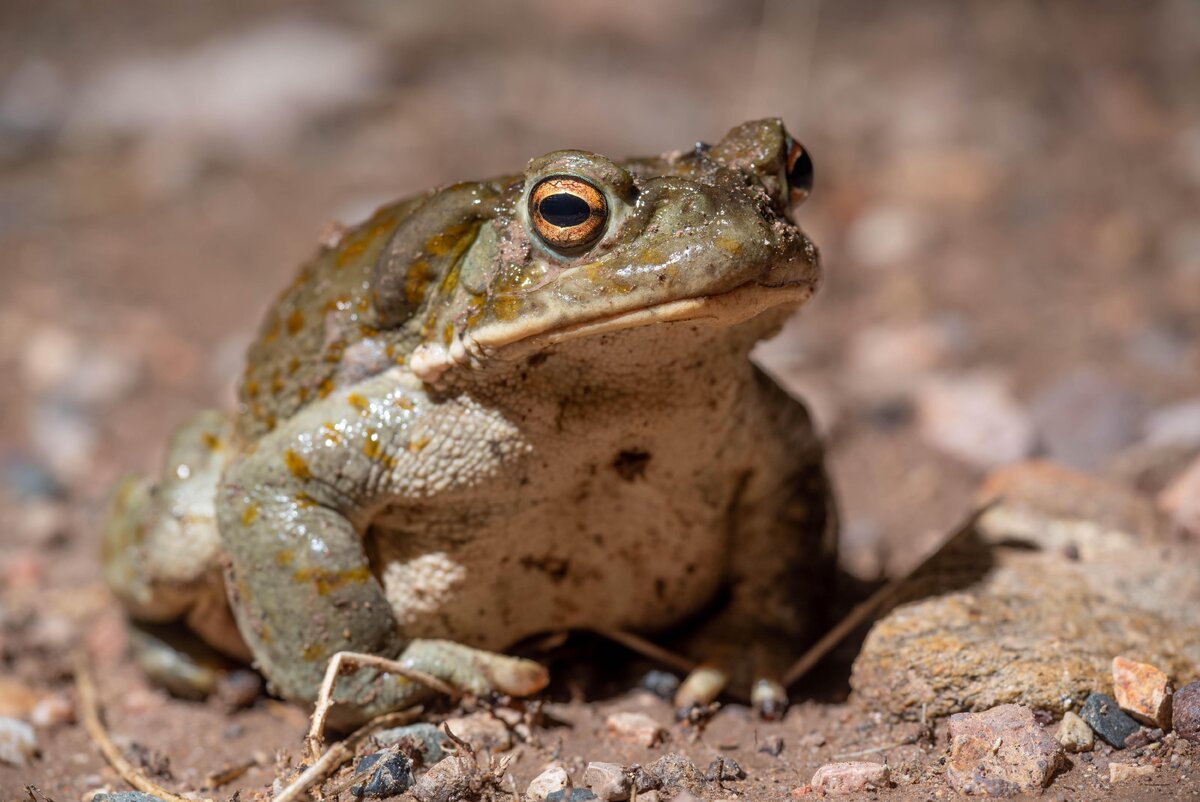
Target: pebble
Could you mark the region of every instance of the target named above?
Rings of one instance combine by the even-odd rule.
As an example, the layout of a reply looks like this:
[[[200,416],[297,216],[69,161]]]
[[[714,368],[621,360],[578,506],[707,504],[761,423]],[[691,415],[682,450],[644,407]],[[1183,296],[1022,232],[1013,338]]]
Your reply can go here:
[[[1105,460],[1141,437],[1145,410],[1142,399],[1127,388],[1094,371],[1077,371],[1058,379],[1035,396],[1031,405],[1033,417],[1042,443],[1051,458],[1075,467],[1087,470],[1101,467]]]
[[[1124,744],[1126,749],[1136,749],[1149,746],[1153,743],[1152,749],[1158,745],[1154,742],[1160,741],[1163,736],[1163,730],[1158,728],[1152,729],[1141,727],[1137,731],[1126,738]]]
[[[778,757],[783,751],[785,745],[784,740],[780,735],[767,735],[758,748],[758,752],[767,754],[774,757]]]
[[[746,773],[737,762],[728,757],[721,755],[714,759],[705,771],[705,777],[707,781],[719,784],[724,781],[740,780],[746,778]]]
[[[1039,790],[1047,785],[1052,777],[1066,762],[1061,745],[1038,725],[1031,710],[1019,705],[1005,704],[981,713],[959,713],[949,718],[950,751],[946,761],[947,780],[953,788],[961,793],[1003,796]]]
[[[478,777],[478,770],[472,758],[464,756],[450,756],[438,762],[417,780],[412,789],[413,796],[420,802],[453,802],[457,800],[474,798],[478,793],[472,789]]]
[[[652,789],[643,793],[639,793],[637,797],[637,802],[660,802],[660,795],[658,791]]]
[[[606,720],[606,727],[609,734],[616,738],[648,748],[655,746],[665,737],[666,731],[660,724],[646,714],[634,712],[621,712],[610,715]]]
[[[111,792],[101,792],[97,793],[92,796],[92,802],[163,802],[162,799],[156,796],[137,791]]]
[[[821,766],[813,776],[810,783],[813,790],[826,795],[841,795],[888,787],[889,779],[889,767],[883,764],[868,762],[836,762]]]
[[[693,793],[700,793],[707,784],[706,778],[692,762],[682,755],[677,753],[668,753],[651,764],[646,768],[649,772],[658,778],[663,789],[680,788]]]
[[[25,683],[10,677],[0,677],[0,717],[21,718],[27,717],[39,701],[37,693]]]
[[[659,789],[662,784],[660,778],[638,764],[634,764],[629,767],[629,772],[630,782],[632,789],[640,799],[646,792]]]
[[[449,743],[449,739],[435,724],[425,722],[380,731],[373,736],[374,743],[379,746],[397,744],[413,761],[416,765],[432,766],[443,760],[446,756],[445,748]]]
[[[1200,458],[1197,458],[1157,496],[1157,501],[1162,510],[1179,526],[1194,537],[1200,538]]]
[[[358,762],[355,769],[356,774],[360,775],[371,772],[365,782],[351,786],[350,793],[356,797],[384,798],[401,794],[414,785],[412,760],[397,748],[365,755]]]
[[[1144,426],[1145,440],[1152,445],[1176,445],[1193,448],[1200,448],[1200,399],[1193,399],[1156,410],[1147,416]]]
[[[648,690],[660,698],[669,702],[673,700],[675,694],[680,684],[680,679],[671,673],[659,670],[650,670],[638,681],[641,688]]]
[[[1095,741],[1095,734],[1084,720],[1078,715],[1072,711],[1067,711],[1060,723],[1055,737],[1067,752],[1076,753],[1092,751]]]
[[[1019,460],[1030,455],[1035,445],[1034,427],[1028,415],[999,378],[988,374],[971,374],[956,376],[946,376],[925,382],[918,388],[915,399],[920,434],[930,445],[973,466],[984,469]]]
[[[1116,783],[1135,779],[1139,777],[1151,776],[1155,773],[1156,767],[1149,765],[1139,765],[1123,763],[1109,763],[1110,783]]]
[[[630,783],[623,767],[618,764],[603,762],[592,762],[587,765],[583,777],[584,784],[601,800],[608,802],[628,799],[630,791]]]
[[[17,719],[6,717],[0,717],[0,762],[16,766],[26,766],[31,758],[38,753],[38,744],[34,730],[30,725]]]
[[[504,722],[487,712],[482,711],[464,717],[452,719],[445,722],[453,734],[477,749],[489,749],[493,751],[504,751],[510,749],[513,743],[511,730]]]
[[[545,802],[552,793],[560,791],[569,792],[573,786],[566,770],[559,766],[551,766],[545,770],[531,781],[526,791],[526,797],[535,802]]]
[[[1174,731],[1178,736],[1194,742],[1200,743],[1200,680],[1181,687],[1174,695],[1172,716]]]
[[[1125,739],[1140,729],[1137,722],[1120,710],[1119,705],[1108,695],[1093,692],[1086,699],[1080,711],[1080,715],[1084,720],[1101,739],[1117,749],[1125,749]]]
[[[597,799],[596,795],[587,789],[581,788],[573,788],[568,791],[564,790],[554,791],[547,796],[545,802],[584,802]]]
[[[37,703],[30,713],[29,721],[37,727],[49,728],[73,723],[75,719],[75,707],[70,698],[62,694],[55,694],[44,698]]]
[[[1134,719],[1149,726],[1164,729],[1170,729],[1172,697],[1171,686],[1167,674],[1153,665],[1133,661],[1119,655],[1113,659],[1112,666],[1115,699],[1120,707]]]

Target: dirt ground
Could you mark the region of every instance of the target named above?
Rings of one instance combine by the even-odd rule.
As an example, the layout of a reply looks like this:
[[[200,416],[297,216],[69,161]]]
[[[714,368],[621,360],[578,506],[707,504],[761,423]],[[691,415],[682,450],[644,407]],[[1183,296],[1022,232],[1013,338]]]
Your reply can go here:
[[[814,155],[818,182],[799,219],[821,248],[828,280],[820,295],[760,354],[762,363],[811,404],[826,438],[844,520],[842,562],[863,588],[910,566],[971,507],[972,493],[989,465],[1039,453],[1091,470],[1109,472],[1180,404],[1200,398],[1200,5],[1190,2],[693,2],[349,3],[87,3],[11,0],[0,5],[0,369],[0,546],[0,707],[25,691],[72,699],[70,654],[84,646],[95,667],[113,733],[146,763],[166,761],[164,785],[196,790],[210,772],[257,755],[261,764],[208,795],[248,798],[267,792],[278,761],[298,758],[306,713],[264,698],[245,711],[172,699],[150,686],[126,657],[123,619],[98,578],[97,540],[104,493],[122,472],[157,470],[170,430],[196,408],[230,405],[243,350],[265,309],[331,220],[355,221],[380,202],[454,180],[508,173],[548,150],[574,146],[616,156],[655,153],[717,138],[742,119],[778,115]],[[891,722],[846,700],[850,645],[795,691],[799,702],[784,722],[765,725],[731,703],[698,735],[671,724],[667,704],[629,688],[646,666],[588,641],[553,655],[555,725],[517,749],[512,769],[520,789],[550,758],[648,763],[667,751],[685,751],[702,769],[719,753],[735,758],[749,775],[713,797],[784,800],[833,757],[911,739],[918,725]],[[39,727],[40,758],[24,769],[0,765],[0,799],[20,798],[31,782],[59,802],[121,784],[77,725]],[[1048,798],[1200,799],[1200,750],[1178,745],[1183,760],[1132,786],[1111,788],[1102,751],[1054,780]],[[939,723],[936,738],[870,754],[891,764],[896,787],[863,797],[913,800],[951,796],[939,763],[946,745]],[[604,736],[606,713],[643,707],[672,730],[666,745],[645,750]],[[778,758],[757,750],[773,734],[786,743]]]

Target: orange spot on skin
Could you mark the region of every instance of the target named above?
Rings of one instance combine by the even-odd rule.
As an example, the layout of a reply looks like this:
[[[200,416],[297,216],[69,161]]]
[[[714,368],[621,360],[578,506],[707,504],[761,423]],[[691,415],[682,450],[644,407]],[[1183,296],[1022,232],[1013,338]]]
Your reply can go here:
[[[309,662],[314,662],[324,657],[326,653],[325,648],[319,644],[310,644],[304,648],[302,653],[303,659]]]
[[[287,449],[284,456],[284,460],[287,468],[294,477],[302,481],[309,481],[312,477],[311,471],[306,461],[292,449]]]
[[[249,502],[243,509],[241,517],[241,521],[244,526],[249,526],[257,519],[259,511],[258,505],[253,502]]]
[[[430,443],[430,438],[426,435],[421,435],[411,440],[408,446],[409,451],[414,453],[419,452],[425,448]]]
[[[287,368],[288,375],[294,375],[298,370],[300,366],[300,360],[296,357],[292,357],[289,361]]]
[[[323,356],[324,361],[332,363],[339,362],[343,355],[346,345],[344,341],[339,340],[329,343]]]
[[[259,395],[259,387],[257,381],[251,379],[246,381],[243,386],[243,390],[247,398],[254,399]],[[255,413],[257,417],[259,414]]]
[[[359,236],[350,241],[341,249],[336,258],[336,266],[339,268],[344,268],[352,261],[363,254],[366,250],[368,246],[368,240]]]
[[[275,554],[275,563],[281,566],[287,566],[291,565],[294,559],[294,552],[290,549],[282,549]]]
[[[308,508],[317,506],[317,502],[310,496],[307,493],[301,492],[294,495],[294,500],[299,508]]]
[[[201,435],[201,439],[204,445],[211,450],[216,450],[220,449],[221,445],[220,439],[215,435],[206,432]]]
[[[420,303],[423,297],[431,276],[431,271],[429,263],[422,259],[411,263],[405,277],[404,293],[406,301],[414,305]]]
[[[493,311],[497,320],[504,321],[511,321],[516,319],[519,313],[521,305],[521,301],[516,297],[512,295],[499,295],[493,299]]]
[[[372,429],[367,429],[367,439],[364,443],[363,450],[364,455],[373,461],[380,462],[390,468],[396,467],[396,460],[387,454],[376,430]]]
[[[325,378],[318,387],[318,398],[325,398],[331,393],[334,388],[333,382],[331,378]]]
[[[356,393],[350,393],[347,397],[347,402],[361,413],[366,414],[369,410],[369,402],[363,395]]]
[[[453,339],[454,331],[453,323],[446,323],[443,329],[443,343],[446,345],[450,345]]]
[[[303,329],[305,321],[303,313],[297,309],[292,312],[288,317],[286,323],[288,334],[292,336],[296,335]]]
[[[350,583],[364,583],[370,579],[370,571],[366,565],[361,567],[342,571],[330,570],[319,568],[304,568],[297,570],[292,577],[299,582],[315,582],[319,595],[324,596]]]

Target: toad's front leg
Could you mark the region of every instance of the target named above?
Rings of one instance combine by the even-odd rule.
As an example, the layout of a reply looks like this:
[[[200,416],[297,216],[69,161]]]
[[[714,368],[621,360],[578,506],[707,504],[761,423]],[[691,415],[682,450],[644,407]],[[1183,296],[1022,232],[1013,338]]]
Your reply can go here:
[[[426,498],[458,481],[422,452],[437,453],[454,433],[458,401],[433,402],[415,387],[404,389],[390,371],[303,411],[226,467],[219,492],[217,521],[229,560],[227,584],[238,624],[260,668],[279,694],[291,700],[313,701],[329,658],[343,650],[393,657],[400,655],[409,666],[471,693],[488,690],[521,695],[539,690],[547,680],[542,666],[474,650],[429,648],[426,642],[407,642],[369,562],[362,537],[375,511],[422,493]],[[427,689],[401,677],[363,669],[339,681],[332,721],[340,727],[414,703]]]

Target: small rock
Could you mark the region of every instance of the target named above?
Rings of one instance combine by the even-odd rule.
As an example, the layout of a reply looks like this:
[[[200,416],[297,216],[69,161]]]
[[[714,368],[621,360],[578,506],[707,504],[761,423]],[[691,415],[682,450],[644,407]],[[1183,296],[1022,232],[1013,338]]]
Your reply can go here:
[[[777,757],[781,754],[784,748],[784,741],[782,737],[778,735],[767,735],[759,746],[758,751],[772,756]]]
[[[33,729],[28,723],[12,718],[0,717],[0,762],[16,766],[26,766],[31,758],[38,753],[38,743]]]
[[[350,793],[356,797],[382,798],[398,795],[408,790],[414,783],[414,779],[411,760],[397,748],[368,754],[358,761],[355,771],[358,775],[369,774],[365,782],[351,786]]]
[[[707,784],[705,777],[693,763],[682,755],[675,753],[668,753],[647,767],[648,771],[657,777],[661,783],[663,789],[680,788],[693,793],[700,793]]]
[[[1200,399],[1194,399],[1159,409],[1147,416],[1144,428],[1146,441],[1154,445],[1179,445],[1192,448],[1200,448]]]
[[[1000,379],[986,374],[936,378],[922,384],[915,396],[920,432],[930,445],[976,467],[985,469],[1024,458],[1032,452],[1035,444],[1034,428],[1026,413]]]
[[[1200,458],[1197,458],[1183,473],[1172,481],[1157,497],[1157,501],[1162,510],[1179,526],[1193,536],[1200,538]]]
[[[657,670],[650,670],[639,680],[639,686],[651,692],[657,696],[669,702],[673,700],[675,694],[680,684],[679,678],[668,672]]]
[[[654,720],[646,714],[633,712],[621,712],[610,715],[605,722],[609,734],[614,737],[649,748],[658,744],[666,734],[665,729]]]
[[[1168,676],[1153,665],[1137,662],[1118,656],[1113,659],[1112,668],[1115,698],[1120,708],[1137,720],[1152,727],[1170,729],[1171,699],[1172,691]]]
[[[419,802],[452,802],[478,797],[479,773],[473,759],[465,756],[450,756],[433,765],[413,786],[412,793]]]
[[[660,802],[660,796],[658,791],[653,789],[639,794],[637,798],[638,802]]]
[[[826,795],[840,795],[888,787],[889,779],[889,770],[886,765],[868,762],[837,762],[821,766],[813,776],[810,784],[813,790]]]
[[[453,734],[477,749],[489,749],[496,752],[508,750],[512,747],[512,734],[506,723],[487,712],[481,711],[465,717],[451,719],[445,722]]]
[[[1093,748],[1095,740],[1094,733],[1084,720],[1072,711],[1068,711],[1064,715],[1056,734],[1056,738],[1066,751],[1072,753],[1089,752]]]
[[[381,731],[373,736],[374,743],[379,747],[395,744],[418,766],[432,766],[443,760],[447,756],[444,747],[449,744],[449,739],[437,726],[431,723],[424,722]]]
[[[1174,694],[1172,719],[1175,733],[1179,736],[1191,741],[1200,743],[1200,680],[1184,686]]]
[[[1037,724],[1030,709],[1007,703],[978,714],[962,713],[950,716],[949,730],[951,743],[946,765],[947,779],[952,787],[964,794],[999,796],[1035,791],[1046,786],[1052,777],[1066,762],[1062,746]]]
[[[1121,763],[1109,763],[1110,783],[1116,783],[1135,779],[1139,777],[1151,776],[1155,773],[1156,769],[1153,765],[1140,765]]]
[[[639,799],[646,793],[652,790],[656,790],[660,788],[662,784],[660,778],[638,764],[634,764],[629,767],[630,783],[633,791],[637,794]]]
[[[0,677],[0,717],[23,718],[29,715],[39,701],[38,694],[26,684],[14,678]]]
[[[1093,692],[1086,699],[1080,711],[1080,715],[1084,720],[1101,739],[1118,749],[1125,749],[1125,739],[1140,729],[1137,722],[1120,710],[1119,705],[1108,695]]]
[[[1149,729],[1141,726],[1137,731],[1132,734],[1125,739],[1124,745],[1126,749],[1136,749],[1147,746],[1161,739],[1163,735],[1163,729]]]
[[[1084,470],[1099,468],[1107,458],[1140,438],[1145,410],[1141,397],[1097,372],[1080,371],[1058,379],[1036,396],[1032,404],[1033,417],[1041,439],[1049,455],[1056,460]]]
[[[30,714],[30,722],[38,727],[48,728],[73,723],[75,719],[75,706],[67,696],[60,694],[56,694],[44,698],[36,704]]]
[[[232,711],[243,709],[252,706],[259,696],[263,688],[263,679],[257,672],[245,669],[235,669],[224,674],[219,678],[215,696],[217,703]]]
[[[545,802],[551,794],[557,791],[569,792],[573,786],[566,770],[559,766],[552,766],[544,771],[532,780],[526,790],[526,797],[535,802]]]
[[[568,790],[560,790],[550,793],[546,798],[545,802],[586,802],[597,799],[596,795],[587,789],[581,788],[575,788]]]
[[[92,802],[164,802],[162,799],[156,796],[137,791],[111,792],[101,792],[97,793],[92,796]]]
[[[586,768],[583,777],[584,784],[594,792],[597,798],[606,802],[629,799],[630,783],[623,767],[618,764],[602,762],[590,762]]]
[[[737,762],[730,758],[722,755],[712,761],[705,772],[706,781],[719,784],[723,781],[740,780],[746,778],[746,773]]]

